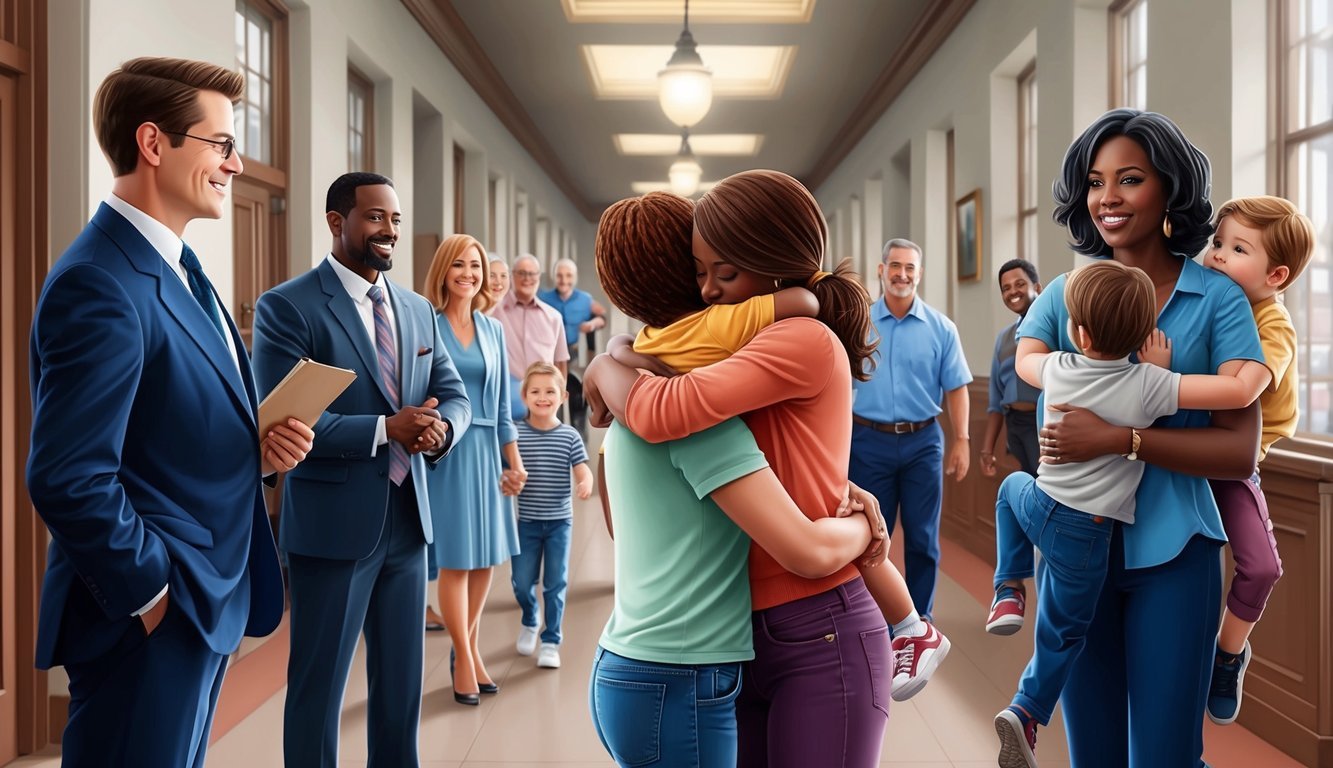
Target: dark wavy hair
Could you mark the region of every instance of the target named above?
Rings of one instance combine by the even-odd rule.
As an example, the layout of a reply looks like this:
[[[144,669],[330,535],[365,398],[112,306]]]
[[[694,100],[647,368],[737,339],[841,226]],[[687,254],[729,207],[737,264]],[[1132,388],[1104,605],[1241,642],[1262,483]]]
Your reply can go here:
[[[651,327],[662,328],[685,316],[706,308],[695,279],[696,270],[691,251],[694,204],[688,199],[664,192],[652,192],[642,196],[624,199],[609,206],[601,216],[595,239],[595,263],[600,284],[611,302],[625,314]]]
[[[730,176],[705,193],[695,206],[694,227],[706,243],[736,268],[778,281],[779,288],[803,286],[814,292],[820,304],[818,318],[833,331],[847,351],[852,373],[858,380],[868,380],[875,343],[868,341],[870,323],[869,296],[855,276],[849,259],[843,259],[828,277],[811,282],[823,267],[828,231],[826,221],[815,198],[798,180],[784,173],[770,170],[750,170]]]
[[[1056,205],[1053,215],[1055,222],[1069,231],[1072,250],[1088,256],[1109,257],[1113,253],[1099,233],[1087,208],[1088,174],[1098,151],[1105,142],[1117,136],[1127,136],[1143,147],[1166,190],[1166,214],[1172,224],[1172,237],[1164,238],[1171,253],[1191,257],[1202,249],[1211,236],[1212,205],[1210,201],[1211,169],[1207,156],[1190,142],[1170,119],[1158,113],[1122,108],[1106,112],[1089,126],[1067,149],[1060,174],[1052,189]]]

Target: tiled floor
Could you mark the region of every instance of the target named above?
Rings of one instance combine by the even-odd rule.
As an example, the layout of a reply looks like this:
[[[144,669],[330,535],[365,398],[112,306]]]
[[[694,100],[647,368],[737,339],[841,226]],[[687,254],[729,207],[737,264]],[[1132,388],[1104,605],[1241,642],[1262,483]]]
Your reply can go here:
[[[508,585],[508,567],[499,567],[482,626],[482,647],[491,675],[503,686],[499,695],[483,697],[480,708],[454,704],[447,664],[449,641],[443,633],[427,633],[425,692],[420,733],[422,768],[605,768],[612,765],[591,727],[586,696],[592,653],[612,604],[612,549],[594,499],[577,505],[562,669],[536,669],[534,659],[517,656],[513,646],[519,616]],[[910,702],[893,704],[881,764],[901,768],[978,768],[995,765],[996,741],[990,718],[1007,703],[1031,648],[1030,628],[1008,639],[989,636],[980,629],[988,577],[983,563],[946,544],[937,600],[936,622],[952,639],[954,649],[929,686]],[[210,749],[207,765],[225,768],[280,768],[283,689],[219,739]],[[1261,766],[1279,768],[1298,765],[1238,726],[1209,730],[1207,759],[1216,768]],[[358,656],[346,690],[340,749],[342,766],[362,768],[367,758],[365,727],[366,684],[362,659]],[[1066,768],[1069,764],[1059,714],[1049,728],[1042,731],[1039,752],[1044,768]],[[32,757],[10,764],[27,768],[56,768],[57,756]]]

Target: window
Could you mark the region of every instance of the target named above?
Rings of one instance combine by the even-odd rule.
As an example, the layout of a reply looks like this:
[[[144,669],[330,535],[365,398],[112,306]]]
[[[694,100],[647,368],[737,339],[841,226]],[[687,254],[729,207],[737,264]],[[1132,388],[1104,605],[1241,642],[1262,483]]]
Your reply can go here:
[[[1329,418],[1333,393],[1333,186],[1333,0],[1284,0],[1278,5],[1279,65],[1279,191],[1313,220],[1316,236],[1315,252],[1303,275],[1285,291],[1285,301],[1295,324],[1298,341],[1300,432],[1323,439],[1333,435],[1333,419]]]
[[[1146,111],[1147,35],[1148,31],[1147,0],[1120,0],[1111,6],[1111,49],[1112,60],[1111,107],[1128,107]]]
[[[454,183],[453,187],[454,201],[454,233],[466,233],[464,217],[465,211],[464,203],[466,191],[466,176],[465,172],[466,152],[457,144],[453,144],[453,175]]]
[[[274,78],[274,20],[256,3],[238,0],[235,19],[235,35],[237,66],[246,81],[244,94],[235,109],[235,129],[238,147],[244,156],[269,165],[278,165],[274,151],[274,115],[275,109]]]
[[[1019,204],[1018,239],[1017,256],[1037,265],[1037,232],[1039,203],[1037,161],[1037,84],[1034,60],[1017,77],[1018,105],[1018,200]]]
[[[373,152],[373,108],[374,86],[370,80],[353,68],[348,68],[348,172],[371,171],[374,165]]]

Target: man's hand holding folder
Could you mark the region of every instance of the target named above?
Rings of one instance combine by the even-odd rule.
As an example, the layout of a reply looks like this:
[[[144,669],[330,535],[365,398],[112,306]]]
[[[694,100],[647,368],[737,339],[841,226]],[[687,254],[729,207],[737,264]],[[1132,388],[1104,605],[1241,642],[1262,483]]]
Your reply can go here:
[[[306,457],[313,445],[314,433],[310,426],[316,423],[320,416],[357,376],[354,371],[329,366],[307,359],[301,359],[260,404],[258,421],[265,474],[290,471]]]

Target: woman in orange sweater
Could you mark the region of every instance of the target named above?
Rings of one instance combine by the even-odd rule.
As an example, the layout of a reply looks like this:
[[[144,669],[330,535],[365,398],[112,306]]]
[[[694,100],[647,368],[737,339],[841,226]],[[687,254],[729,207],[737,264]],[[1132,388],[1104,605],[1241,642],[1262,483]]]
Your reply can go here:
[[[706,252],[721,256],[730,279],[759,279],[774,288],[805,284],[819,298],[819,320],[795,317],[766,327],[729,359],[674,378],[642,375],[603,356],[588,369],[589,402],[596,408],[603,403],[632,431],[652,443],[678,439],[741,414],[781,482],[802,510],[832,510],[845,492],[850,447],[852,375],[862,375],[868,355],[868,297],[844,264],[832,275],[820,271],[827,234],[825,219],[811,194],[792,177],[770,171],[751,171],[725,179],[699,201],[695,216],[695,262]],[[740,766],[877,766],[887,719],[893,661],[886,621],[853,564],[827,577],[812,580],[790,573],[761,548],[751,546],[750,573],[755,660],[746,664],[737,710]],[[659,274],[623,274],[622,279],[642,281],[645,291],[661,290]]]

